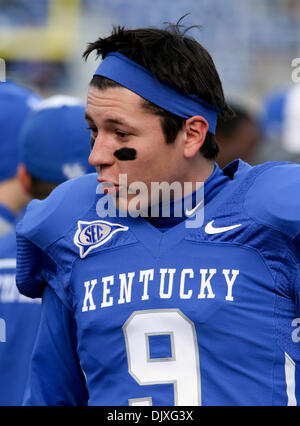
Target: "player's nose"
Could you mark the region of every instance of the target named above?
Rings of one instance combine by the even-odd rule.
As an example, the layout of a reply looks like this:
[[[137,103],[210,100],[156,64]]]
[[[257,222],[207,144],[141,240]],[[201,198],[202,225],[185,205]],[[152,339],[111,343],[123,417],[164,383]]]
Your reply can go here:
[[[112,146],[111,148],[108,143],[104,143],[103,139],[98,136],[95,140],[89,157],[89,164],[95,167],[99,166],[112,165],[114,162],[114,158]]]

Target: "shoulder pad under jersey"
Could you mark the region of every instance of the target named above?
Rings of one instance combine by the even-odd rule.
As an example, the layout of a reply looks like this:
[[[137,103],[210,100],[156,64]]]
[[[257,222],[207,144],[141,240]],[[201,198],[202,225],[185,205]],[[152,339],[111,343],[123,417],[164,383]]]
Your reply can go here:
[[[293,163],[285,163],[280,162],[273,163],[273,167],[268,168],[262,173],[258,175],[249,189],[245,201],[246,212],[256,221],[261,224],[268,226],[283,233],[287,236],[293,239],[300,233],[300,165]]]
[[[64,235],[72,223],[90,207],[95,200],[97,187],[97,174],[93,173],[69,180],[60,185],[44,200],[33,200],[29,205],[23,218],[17,226],[17,234],[23,236],[39,247],[44,250],[55,241]]]
[[[18,288],[21,293],[29,297],[41,297],[45,282],[50,282],[54,275],[56,267],[46,253],[47,248],[65,235],[68,231],[76,219],[87,211],[96,199],[97,188],[98,184],[97,179],[97,174],[95,173],[70,180],[60,185],[43,201],[35,200],[30,203],[22,220],[18,223],[16,235],[17,239],[17,270],[16,279]]]

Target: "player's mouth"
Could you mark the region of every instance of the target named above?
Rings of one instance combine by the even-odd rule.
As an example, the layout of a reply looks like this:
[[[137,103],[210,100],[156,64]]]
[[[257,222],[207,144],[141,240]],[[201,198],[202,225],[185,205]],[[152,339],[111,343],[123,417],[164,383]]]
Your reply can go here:
[[[97,180],[101,183],[104,193],[107,194],[112,193],[119,192],[120,188],[119,184],[117,183],[112,182],[101,178],[97,178]]]

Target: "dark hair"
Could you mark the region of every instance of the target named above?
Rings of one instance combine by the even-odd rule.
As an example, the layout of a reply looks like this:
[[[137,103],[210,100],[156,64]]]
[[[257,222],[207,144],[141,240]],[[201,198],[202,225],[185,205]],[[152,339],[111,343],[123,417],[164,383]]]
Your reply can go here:
[[[31,191],[30,191],[33,197],[37,199],[42,200],[48,197],[52,190],[56,188],[60,183],[50,182],[44,181],[31,175]]]
[[[235,104],[230,104],[230,107],[233,112],[233,116],[229,119],[223,120],[225,119],[219,118],[216,130],[216,135],[217,139],[220,138],[228,138],[232,137],[237,129],[241,123],[251,123],[255,124],[255,120],[248,111],[243,107],[239,105]]]
[[[86,60],[91,52],[95,50],[98,58],[100,56],[104,59],[109,52],[119,52],[125,56],[151,71],[154,76],[178,89],[185,94],[194,94],[211,105],[220,108],[220,116],[224,118],[231,116],[231,110],[226,103],[221,82],[213,61],[206,49],[194,39],[186,36],[186,32],[192,27],[183,30],[180,21],[174,25],[168,25],[167,29],[147,28],[128,30],[123,27],[114,27],[111,35],[105,38],[100,38],[96,41],[89,44],[82,57]],[[186,120],[166,111],[146,100],[143,106],[153,113],[161,117],[162,128],[166,138],[167,143],[173,142]],[[214,135],[208,132],[200,152],[208,159],[215,159],[219,150]],[[89,85],[102,89],[119,86],[118,84],[104,77],[94,76]]]

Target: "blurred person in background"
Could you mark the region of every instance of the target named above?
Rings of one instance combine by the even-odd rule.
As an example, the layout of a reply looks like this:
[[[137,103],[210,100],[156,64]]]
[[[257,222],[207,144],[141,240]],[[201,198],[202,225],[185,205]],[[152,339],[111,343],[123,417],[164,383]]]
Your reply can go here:
[[[258,154],[259,161],[292,161],[300,163],[300,84],[295,84],[285,88],[277,89],[267,95],[263,101],[260,114],[260,124],[263,143],[261,145]]]
[[[12,230],[17,215],[24,206],[28,203],[29,199],[28,195],[24,190],[17,176],[18,152],[18,137],[23,123],[30,111],[41,99],[37,94],[28,89],[23,87],[12,81],[8,81],[4,83],[0,83],[0,237],[4,235]]]
[[[17,177],[15,178],[29,200],[34,198],[43,199],[60,183],[95,170],[88,163],[90,148],[89,139],[84,118],[84,108],[77,98],[62,96],[54,96],[43,101],[39,104],[35,112],[28,117],[23,126],[20,137],[20,160]],[[6,321],[6,334],[5,343],[0,343],[0,406],[21,405],[23,399],[29,364],[40,317],[40,299],[33,300],[20,295],[15,284],[16,249],[15,230],[0,239],[0,317]],[[12,193],[12,198],[19,195]]]
[[[239,158],[253,165],[255,163],[256,155],[259,145],[260,139],[259,128],[255,120],[245,108],[239,105],[232,104],[231,107],[235,113],[235,117],[225,120],[219,117],[216,130],[216,137],[219,148],[219,153],[217,158],[217,162],[220,168],[223,168],[232,161]]]

